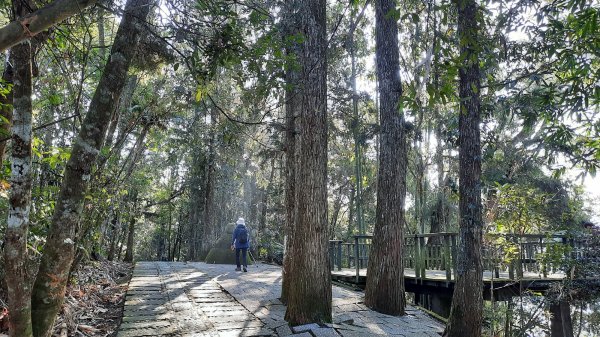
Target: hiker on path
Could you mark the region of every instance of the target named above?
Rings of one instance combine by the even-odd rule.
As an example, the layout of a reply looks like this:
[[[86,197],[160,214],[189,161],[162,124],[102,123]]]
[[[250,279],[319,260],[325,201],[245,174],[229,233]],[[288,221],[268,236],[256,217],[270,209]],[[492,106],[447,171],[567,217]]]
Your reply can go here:
[[[233,233],[232,240],[231,249],[234,250],[235,248],[236,260],[236,264],[237,266],[236,271],[241,271],[240,264],[240,251],[242,254],[243,272],[247,272],[247,252],[250,247],[250,235],[243,218],[239,218],[236,223],[237,225]]]

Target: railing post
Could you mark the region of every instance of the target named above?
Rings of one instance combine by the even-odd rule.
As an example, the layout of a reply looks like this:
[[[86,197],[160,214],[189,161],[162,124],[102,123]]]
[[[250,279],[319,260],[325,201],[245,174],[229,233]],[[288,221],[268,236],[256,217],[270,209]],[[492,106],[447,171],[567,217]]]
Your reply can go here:
[[[446,279],[447,281],[451,281],[452,274],[451,269],[450,256],[451,252],[450,245],[450,236],[446,234],[445,234],[443,238],[444,246],[444,258],[443,265],[446,272]]]
[[[541,269],[542,267],[542,273],[544,278],[547,278],[547,273],[548,275],[547,268],[547,262],[546,264],[547,259],[543,259]],[[541,256],[545,255],[545,251],[544,247],[543,236],[540,236],[539,240],[540,246],[540,254]]]
[[[512,259],[509,264],[509,279],[514,280],[515,278],[515,266],[517,262],[516,261],[516,256],[515,259]],[[511,242],[516,245],[515,240],[514,238],[508,237],[506,238]]]
[[[418,281],[421,277],[420,273],[421,267],[420,268],[421,263],[421,252],[420,241],[417,235],[414,239],[415,241],[414,245],[415,249],[415,255],[414,253],[415,264],[415,277]]]
[[[421,278],[424,279],[426,278],[426,273],[428,258],[428,248],[425,244],[425,237],[421,236],[419,239],[422,252],[422,258],[421,269],[422,267],[421,274]]]
[[[334,269],[335,258],[334,253],[334,248],[335,242],[331,240],[329,242],[329,260],[330,270],[333,271]]]
[[[522,279],[523,277],[523,261],[524,251],[521,237],[518,237],[517,239],[519,250],[519,257],[517,261],[517,276]]]
[[[337,250],[337,257],[338,271],[341,271],[342,267],[342,245],[343,241],[339,241],[338,243]]]
[[[359,251],[359,239],[356,235],[355,237],[355,257],[356,275],[356,284],[360,283],[359,282],[360,265],[359,260],[360,262]]]
[[[452,267],[454,274],[454,275],[456,279],[457,271],[457,239],[456,235],[452,235]]]

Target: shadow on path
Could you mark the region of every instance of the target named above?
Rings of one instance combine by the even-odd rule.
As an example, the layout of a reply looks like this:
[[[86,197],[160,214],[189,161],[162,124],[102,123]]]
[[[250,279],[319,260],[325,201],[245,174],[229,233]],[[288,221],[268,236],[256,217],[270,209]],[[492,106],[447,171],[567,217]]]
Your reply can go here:
[[[281,290],[281,269],[277,266],[258,264],[249,268],[247,273],[235,272],[234,266],[199,263],[167,262],[137,262],[127,294],[123,322],[117,337],[166,336],[191,337],[216,336],[220,337],[247,336],[288,336],[315,337],[340,336],[347,337],[370,336],[436,337],[443,331],[444,326],[414,307],[407,307],[407,315],[400,317],[385,315],[372,311],[363,305],[363,293],[333,286],[333,323],[326,326],[310,325],[290,328],[284,319],[286,307],[278,300]]]

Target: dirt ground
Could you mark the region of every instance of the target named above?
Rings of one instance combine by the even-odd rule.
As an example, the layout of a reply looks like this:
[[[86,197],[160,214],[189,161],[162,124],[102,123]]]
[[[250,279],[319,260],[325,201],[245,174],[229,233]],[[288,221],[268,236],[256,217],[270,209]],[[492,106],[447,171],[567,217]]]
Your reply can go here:
[[[121,321],[123,306],[128,282],[131,276],[132,265],[127,263],[104,261],[91,261],[82,266],[74,273],[71,283],[68,287],[60,315],[56,321],[53,336],[60,337],[85,337],[89,336],[98,337],[111,337],[115,336]],[[0,296],[0,304],[3,308],[0,312],[0,337],[8,336],[8,316],[11,308],[7,308],[5,295],[3,292]]]

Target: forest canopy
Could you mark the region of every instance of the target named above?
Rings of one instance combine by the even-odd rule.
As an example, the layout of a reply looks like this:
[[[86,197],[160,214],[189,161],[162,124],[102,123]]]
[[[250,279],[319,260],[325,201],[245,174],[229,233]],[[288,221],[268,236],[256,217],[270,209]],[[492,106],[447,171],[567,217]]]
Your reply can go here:
[[[586,192],[582,181],[590,181],[600,168],[600,3],[596,0],[516,1],[433,0],[429,1],[221,0],[38,1],[32,0],[1,0],[0,5],[0,48],[5,53],[0,84],[0,203],[3,255],[2,269],[11,303],[29,303],[21,336],[42,336],[51,329],[72,269],[95,260],[201,261],[242,216],[252,231],[252,251],[259,259],[284,265],[284,299],[294,302],[303,297],[299,283],[286,284],[286,269],[300,267],[285,261],[283,250],[320,267],[313,272],[328,279],[327,240],[351,241],[355,235],[375,234],[370,264],[390,257],[399,264],[371,277],[380,281],[402,262],[402,237],[415,234],[458,232],[465,249],[465,267],[481,264],[481,243],[498,234],[569,234],[598,232],[600,200]],[[405,302],[403,285],[387,285],[394,291],[395,304],[377,302],[379,283],[366,286],[367,305],[379,311],[402,315]],[[331,308],[318,307],[318,320],[330,320]],[[302,308],[286,317],[294,322],[302,316]],[[330,289],[330,280],[309,285]],[[477,322],[473,329],[481,329],[482,303]],[[458,321],[450,319],[449,327],[459,330]]]

